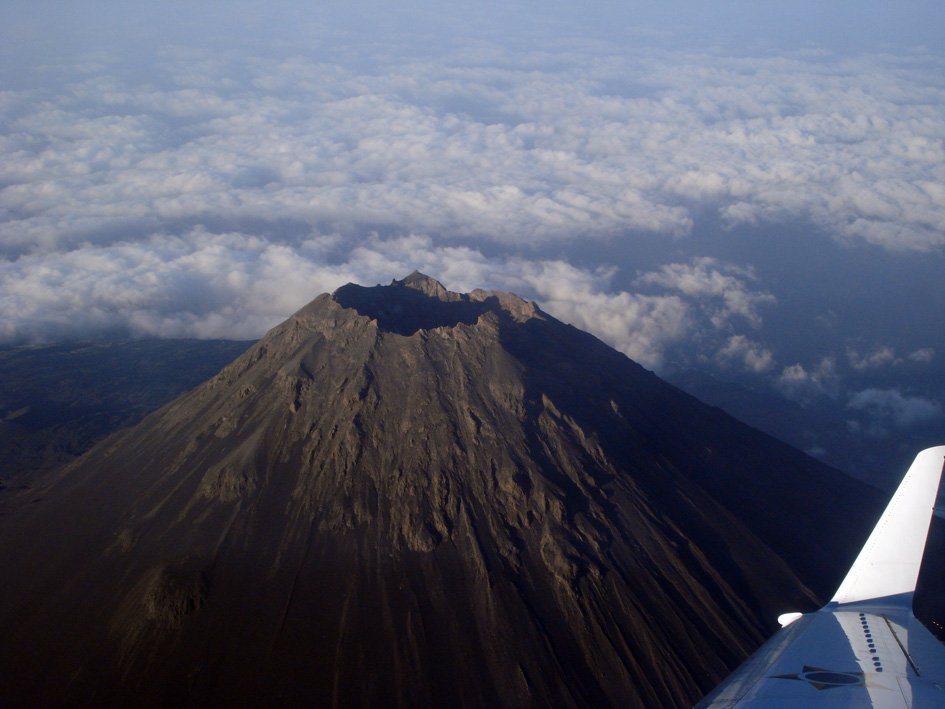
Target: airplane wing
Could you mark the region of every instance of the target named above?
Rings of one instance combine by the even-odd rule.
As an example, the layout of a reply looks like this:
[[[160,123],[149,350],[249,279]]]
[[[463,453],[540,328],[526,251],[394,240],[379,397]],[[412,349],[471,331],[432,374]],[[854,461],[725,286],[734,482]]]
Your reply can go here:
[[[945,648],[912,614],[912,601],[945,458],[945,445],[920,451],[833,599],[816,613],[786,614],[778,619],[785,626],[696,707],[700,708],[791,707],[945,707]]]

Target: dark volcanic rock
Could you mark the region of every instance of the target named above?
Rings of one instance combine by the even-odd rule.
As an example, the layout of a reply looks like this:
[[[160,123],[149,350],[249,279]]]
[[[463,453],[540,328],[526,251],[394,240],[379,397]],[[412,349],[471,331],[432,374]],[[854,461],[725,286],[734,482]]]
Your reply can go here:
[[[127,430],[117,433],[34,489],[4,498],[0,511],[0,668],[0,699],[13,703],[275,704],[444,706],[605,705],[683,706],[697,699],[764,638],[778,612],[817,605],[818,595],[831,591],[877,511],[879,500],[842,475],[668,386],[621,354],[510,294],[479,291],[460,296],[419,273],[386,287],[346,286],[304,307],[209,381]]]

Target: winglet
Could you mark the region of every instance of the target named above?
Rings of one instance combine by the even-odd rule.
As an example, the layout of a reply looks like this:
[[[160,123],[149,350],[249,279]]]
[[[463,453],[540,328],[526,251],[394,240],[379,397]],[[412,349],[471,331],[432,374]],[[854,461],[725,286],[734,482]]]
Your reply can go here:
[[[858,603],[881,599],[888,603],[896,601],[911,604],[925,547],[930,522],[945,459],[945,445],[922,450],[917,456],[856,560],[831,601],[837,604]]]

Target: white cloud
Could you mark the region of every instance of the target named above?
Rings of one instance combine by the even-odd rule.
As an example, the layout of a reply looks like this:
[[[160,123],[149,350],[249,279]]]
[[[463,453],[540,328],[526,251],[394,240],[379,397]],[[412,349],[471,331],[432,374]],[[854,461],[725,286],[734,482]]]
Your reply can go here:
[[[911,361],[922,363],[930,363],[934,358],[935,352],[934,348],[920,348],[910,353],[907,358]]]
[[[504,244],[538,243],[643,231],[675,236],[690,232],[701,210],[715,210],[731,224],[806,219],[847,241],[865,241],[893,249],[939,249],[945,245],[945,94],[931,78],[940,68],[932,57],[908,67],[878,55],[828,64],[820,58],[756,56],[742,59],[677,52],[637,53],[606,44],[563,55],[538,68],[527,55],[499,54],[500,64],[458,49],[435,60],[365,54],[358,63],[294,55],[271,58],[164,54],[158,67],[161,74],[186,77],[187,84],[154,82],[145,89],[117,73],[79,79],[64,91],[9,91],[0,107],[7,127],[0,143],[0,208],[6,211],[0,251],[67,248],[125,223],[151,219],[168,229],[173,221],[292,219],[354,233],[379,225],[441,238],[488,240]]]
[[[716,355],[716,360],[723,364],[737,362],[743,366],[746,370],[757,373],[762,373],[770,370],[774,365],[774,357],[771,351],[743,335],[732,335]]]
[[[298,256],[305,250],[318,250],[318,240],[302,244],[298,250],[239,233],[213,234],[199,227],[181,237],[156,235],[145,241],[97,247],[89,245],[62,254],[25,256],[12,263],[0,263],[0,280],[4,285],[1,295],[0,338],[10,341],[35,340],[127,331],[138,335],[255,338],[317,293],[349,275],[343,268],[317,266]]]
[[[479,287],[516,291],[525,298],[537,299],[550,314],[587,330],[647,366],[659,366],[665,349],[687,335],[688,308],[679,298],[608,291],[613,272],[582,270],[561,261],[491,258],[470,247],[436,246],[430,238],[418,235],[389,239],[374,236],[347,249],[338,235],[310,236],[294,246],[273,243],[262,237],[233,232],[213,233],[200,226],[180,236],[156,235],[143,242],[87,245],[62,254],[24,256],[12,263],[0,263],[0,340],[29,341],[111,332],[158,336],[256,338],[320,293],[350,282],[370,284],[402,277],[416,267],[438,277],[455,290],[466,291]]]
[[[0,340],[29,341],[119,331],[138,335],[255,338],[316,296],[350,281],[364,284],[385,283],[418,269],[436,277],[453,290],[468,291],[478,287],[512,291],[538,302],[548,313],[595,335],[647,367],[660,368],[668,351],[701,334],[714,334],[719,314],[728,308],[726,294],[741,282],[729,275],[716,282],[717,270],[696,270],[715,284],[711,289],[683,287],[669,293],[651,294],[614,289],[615,269],[581,269],[565,261],[485,255],[481,250],[459,245],[438,245],[428,236],[381,237],[375,234],[353,243],[339,234],[311,234],[293,244],[276,243],[262,236],[196,227],[179,236],[156,234],[141,241],[86,245],[61,254],[25,255],[13,262],[0,263]],[[726,335],[717,357],[758,373],[774,366],[771,351],[741,335]],[[725,264],[712,261],[713,269],[736,272]],[[718,301],[720,308],[706,307],[707,301]]]
[[[904,395],[899,389],[886,389],[870,388],[857,392],[851,396],[847,405],[849,409],[866,413],[873,419],[873,430],[879,430],[888,425],[903,429],[919,424],[942,418],[943,412],[941,404],[925,397]]]
[[[878,369],[891,365],[901,365],[906,361],[926,364],[933,361],[935,354],[935,349],[930,347],[920,348],[909,353],[903,357],[898,356],[894,348],[882,344],[871,351],[864,353],[848,348],[846,353],[848,361],[853,369],[861,372]]]
[[[640,363],[652,367],[660,366],[666,347],[684,340],[690,323],[690,310],[682,300],[675,296],[655,296],[635,294],[624,291],[609,294],[606,289],[606,280],[595,274],[580,271],[565,263],[558,261],[524,268],[522,277],[547,311],[556,317],[594,334]]]
[[[748,285],[757,279],[750,269],[706,257],[696,257],[689,263],[675,263],[662,266],[659,271],[641,275],[635,282],[640,285],[658,286],[670,290],[676,290],[698,301],[711,311],[711,319],[716,328],[721,328],[729,324],[733,318],[740,318],[753,327],[761,326],[762,319],[758,309],[761,305],[774,303],[776,299],[770,293],[750,290]]]
[[[383,283],[419,267],[458,291],[479,287],[510,289],[539,300],[547,311],[592,332],[648,366],[659,367],[675,347],[757,372],[781,369],[764,340],[764,316],[776,299],[750,268],[719,259],[678,257],[626,284],[611,270],[595,270],[610,254],[583,248],[611,243],[623,267],[653,239],[669,245],[719,216],[729,226],[787,221],[807,224],[853,245],[866,241],[887,249],[941,251],[945,244],[945,100],[940,59],[918,51],[908,59],[878,55],[842,59],[821,53],[727,57],[716,51],[634,49],[605,41],[533,42],[525,52],[494,42],[464,40],[415,51],[402,36],[372,45],[323,30],[315,43],[254,44],[223,51],[192,47],[163,48],[151,59],[102,51],[69,64],[53,51],[24,81],[0,93],[0,340],[8,342],[125,329],[139,334],[254,337],[315,295],[347,281]],[[779,381],[793,391],[827,389],[834,376],[825,367],[783,369]],[[926,362],[933,356],[920,349],[909,358]],[[857,353],[859,364],[882,356]]]
[[[808,368],[800,363],[796,363],[783,368],[776,382],[779,389],[786,395],[800,401],[807,401],[820,396],[833,394],[837,378],[836,363],[833,357],[824,357],[815,366]]]
[[[852,349],[847,349],[847,358],[851,366],[856,370],[861,371],[879,368],[884,366],[901,362],[902,360],[896,356],[895,350],[888,346],[878,346],[874,351],[864,354],[862,354]]]

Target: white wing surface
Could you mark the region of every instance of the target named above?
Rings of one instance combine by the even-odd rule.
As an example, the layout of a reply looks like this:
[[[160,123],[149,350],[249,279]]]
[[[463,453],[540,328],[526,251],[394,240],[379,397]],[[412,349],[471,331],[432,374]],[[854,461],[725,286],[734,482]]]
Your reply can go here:
[[[833,599],[823,608],[795,619],[785,616],[787,624],[697,707],[945,707],[945,647],[912,615],[912,601],[945,458],[945,445],[921,451],[915,460]]]

